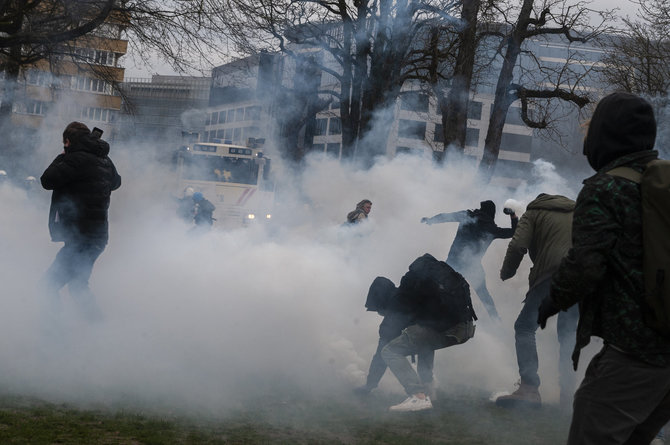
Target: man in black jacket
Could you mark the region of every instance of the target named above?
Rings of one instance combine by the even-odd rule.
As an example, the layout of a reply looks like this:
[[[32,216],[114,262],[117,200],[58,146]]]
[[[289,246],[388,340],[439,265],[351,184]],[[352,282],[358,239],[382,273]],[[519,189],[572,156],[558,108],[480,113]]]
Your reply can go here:
[[[519,219],[513,211],[509,213],[511,221],[511,228],[499,228],[494,221],[495,217],[496,207],[492,200],[481,201],[479,209],[465,210],[449,213],[442,213],[429,217],[422,217],[421,222],[430,225],[437,223],[452,222],[459,222],[455,238],[449,251],[446,262],[466,278],[484,305],[491,319],[500,320],[492,297],[486,287],[485,273],[481,261],[489,246],[494,239],[508,239],[512,237]]]
[[[409,271],[403,276],[391,309],[401,313],[409,314],[411,322],[400,334],[382,349],[381,356],[389,368],[406,390],[408,398],[400,404],[389,407],[392,412],[418,411],[432,408],[432,402],[426,392],[430,389],[426,386],[432,382],[432,365],[435,350],[463,343],[473,337],[475,328],[473,321],[477,319],[471,305],[469,286],[463,277],[446,263],[438,260],[429,254],[424,254],[413,262],[409,267]],[[423,372],[421,377],[414,371],[406,356],[418,354],[422,361]]]
[[[41,176],[41,182],[44,189],[53,190],[49,218],[49,227],[52,240],[57,242],[62,240],[65,244],[46,273],[45,284],[49,291],[57,294],[67,284],[71,296],[87,319],[95,320],[100,318],[100,311],[88,284],[94,263],[105,248],[108,241],[108,212],[111,192],[121,186],[121,178],[108,155],[109,151],[109,144],[90,131],[86,125],[78,122],[71,122],[63,132],[64,151],[58,155]]]

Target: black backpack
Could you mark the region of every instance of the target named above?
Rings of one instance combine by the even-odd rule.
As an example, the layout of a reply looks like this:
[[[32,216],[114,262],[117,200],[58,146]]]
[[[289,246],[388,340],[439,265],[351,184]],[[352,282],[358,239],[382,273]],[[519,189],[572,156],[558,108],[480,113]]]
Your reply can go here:
[[[443,320],[440,324],[452,326],[459,323],[477,320],[472,304],[469,285],[463,276],[445,262],[438,260],[428,253],[418,258],[409,266],[409,270],[401,280],[398,295],[404,310],[416,313],[418,318],[438,320]]]

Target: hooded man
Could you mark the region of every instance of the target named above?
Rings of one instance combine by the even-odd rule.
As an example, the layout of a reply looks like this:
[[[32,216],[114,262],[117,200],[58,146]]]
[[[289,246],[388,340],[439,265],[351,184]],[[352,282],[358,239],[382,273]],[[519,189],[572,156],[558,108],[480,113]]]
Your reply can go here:
[[[492,297],[486,286],[485,273],[481,263],[483,257],[491,243],[495,239],[508,239],[512,237],[519,219],[512,210],[510,214],[511,228],[501,228],[496,225],[495,220],[496,207],[493,201],[488,200],[480,202],[480,209],[459,211],[451,213],[441,213],[431,217],[422,217],[421,222],[431,225],[436,223],[453,222],[459,223],[455,238],[449,251],[446,262],[465,277],[484,305],[490,317],[495,320],[500,320]]]
[[[520,220],[508,247],[500,273],[500,278],[504,281],[514,276],[527,251],[533,264],[529,276],[529,288],[520,313],[514,325],[516,354],[520,377],[519,387],[513,394],[497,397],[496,404],[503,406],[525,406],[538,407],[542,404],[539,392],[538,358],[536,339],[538,309],[542,301],[548,294],[552,276],[571,245],[571,227],[575,202],[565,196],[540,193],[528,206]],[[575,376],[570,364],[570,354],[573,347],[579,308],[575,305],[568,311],[560,313],[557,326],[559,345],[560,402],[562,407],[571,402],[575,384]]]
[[[72,122],[65,129],[63,133],[64,151],[58,155],[41,176],[41,185],[48,190],[53,190],[49,215],[49,228],[52,241],[64,241],[64,246],[57,254],[54,261],[46,273],[45,284],[56,299],[60,290],[67,284],[71,296],[78,304],[83,316],[90,320],[99,319],[101,315],[94,296],[90,291],[88,283],[94,263],[105,248],[108,241],[108,214],[111,192],[121,186],[121,178],[108,155],[110,149],[109,144],[92,133],[84,123]]]
[[[573,360],[576,369],[580,350],[589,343],[591,335],[604,340],[603,348],[592,359],[586,371],[584,379],[575,394],[568,444],[648,444],[670,417],[670,340],[648,326],[642,317],[645,312],[643,262],[642,210],[640,187],[636,182],[608,173],[616,168],[624,166],[640,172],[659,155],[653,150],[656,133],[656,122],[651,104],[638,96],[626,93],[613,93],[599,101],[592,117],[584,143],[584,154],[597,174],[585,180],[576,202],[572,230],[573,245],[553,277],[549,296],[542,303],[539,310],[538,322],[543,329],[549,317],[578,303],[580,313]]]

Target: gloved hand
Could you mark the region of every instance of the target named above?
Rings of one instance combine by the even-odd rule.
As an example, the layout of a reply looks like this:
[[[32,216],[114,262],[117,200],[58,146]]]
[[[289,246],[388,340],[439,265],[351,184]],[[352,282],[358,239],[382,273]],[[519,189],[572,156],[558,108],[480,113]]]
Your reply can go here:
[[[560,308],[556,306],[555,302],[553,300],[550,296],[546,296],[542,302],[538,310],[538,315],[537,322],[540,326],[541,329],[545,329],[548,318],[556,314],[560,311]]]
[[[432,223],[430,219],[431,218],[426,217],[422,217],[421,219],[421,223],[425,223],[426,224],[431,225]]]

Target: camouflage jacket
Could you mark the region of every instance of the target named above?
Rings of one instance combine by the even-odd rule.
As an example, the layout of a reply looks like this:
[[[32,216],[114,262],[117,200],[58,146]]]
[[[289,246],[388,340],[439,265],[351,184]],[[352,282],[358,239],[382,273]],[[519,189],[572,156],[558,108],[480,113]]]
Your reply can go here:
[[[580,350],[589,343],[591,335],[601,337],[605,342],[652,365],[659,366],[670,366],[670,340],[663,338],[644,323],[641,308],[644,290],[642,263],[642,231],[640,185],[626,179],[606,174],[612,169],[623,165],[642,171],[646,163],[657,157],[657,152],[647,150],[623,156],[611,162],[599,170],[596,175],[586,179],[576,202],[572,232],[573,245],[552,279],[551,297],[560,308],[564,310],[579,302],[580,315],[573,361],[576,370]]]

